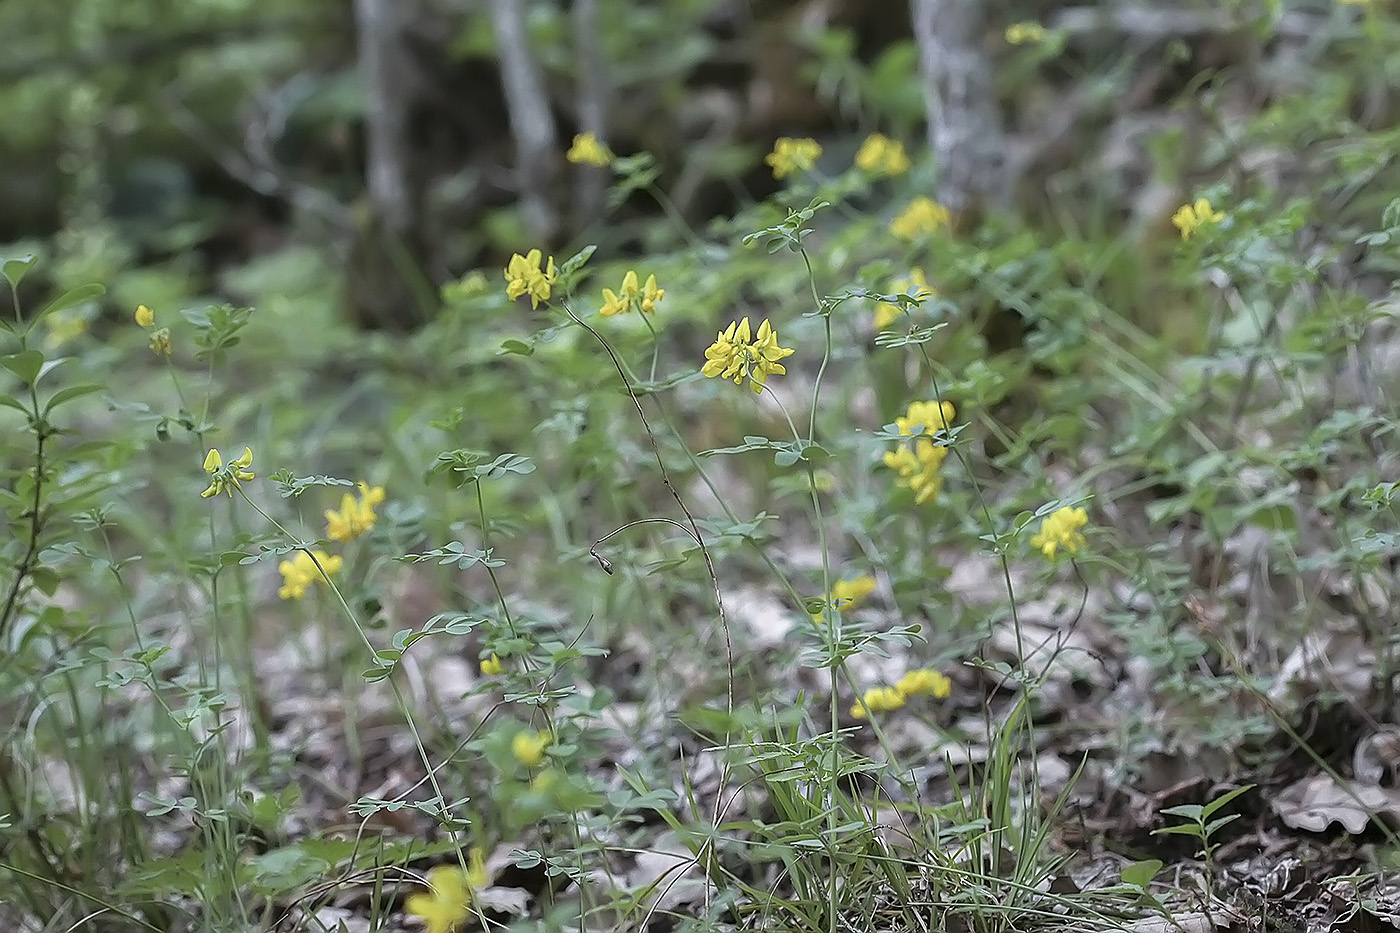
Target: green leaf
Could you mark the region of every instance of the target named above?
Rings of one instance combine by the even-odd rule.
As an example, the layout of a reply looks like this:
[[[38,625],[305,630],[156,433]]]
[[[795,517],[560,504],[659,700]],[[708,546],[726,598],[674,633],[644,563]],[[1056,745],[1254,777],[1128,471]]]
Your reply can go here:
[[[1224,794],[1212,801],[1201,809],[1201,818],[1208,818],[1223,807],[1238,797],[1254,788],[1256,784],[1245,784]]]
[[[47,596],[52,597],[60,581],[59,575],[51,569],[42,566],[31,569],[30,578],[36,587]]]
[[[1241,814],[1231,814],[1214,820],[1206,824],[1205,828],[1205,832],[1208,837],[1213,835],[1218,829],[1231,822],[1239,818]]]
[[[1279,532],[1295,532],[1298,528],[1298,522],[1296,512],[1291,506],[1280,503],[1260,507],[1252,511],[1247,519],[1248,523],[1265,530]]]
[[[775,462],[778,466],[785,467],[791,466],[801,460],[806,460],[814,464],[819,464],[831,458],[829,452],[817,444],[805,441],[801,441],[791,445],[786,445],[775,454]]]
[[[315,880],[323,878],[330,873],[332,866],[322,858],[308,854],[297,845],[293,845],[254,856],[240,866],[240,874],[248,876],[245,880],[255,892],[267,897],[274,897],[294,891]]]
[[[1203,820],[1205,814],[1204,809],[1201,805],[1191,804],[1185,804],[1163,809],[1159,812],[1166,815],[1179,816],[1188,819],[1199,821]]]
[[[105,286],[95,283],[91,283],[70,290],[55,298],[42,308],[35,317],[35,321],[42,319],[46,315],[80,304],[105,294],[106,290]]]
[[[64,357],[51,360],[45,360],[34,377],[32,384],[36,386],[46,375],[63,363],[72,358]]]
[[[511,338],[503,341],[496,355],[515,355],[530,356],[534,354],[535,350],[531,344],[515,338]]]
[[[43,354],[38,350],[30,349],[0,358],[0,364],[13,373],[26,385],[32,386],[45,361]]]
[[[12,290],[17,290],[20,283],[37,262],[36,258],[32,253],[21,257],[0,261],[0,272],[9,283]]]
[[[492,463],[475,468],[475,474],[481,478],[498,478],[508,473],[529,474],[535,470],[535,466],[528,458],[512,453],[499,455]]]
[[[584,247],[563,263],[557,273],[562,277],[570,275],[584,265],[597,249],[597,245],[589,245]]]
[[[13,408],[27,415],[32,417],[33,413],[19,400],[11,396],[5,395],[0,395],[0,405]]]
[[[1137,888],[1144,889],[1164,866],[1163,860],[1155,859],[1150,859],[1136,862],[1122,868],[1120,876],[1123,883]]]
[[[726,454],[734,454],[763,449],[783,450],[788,446],[761,436],[745,436],[743,445],[733,447],[709,449],[698,453],[697,457],[705,457]]]
[[[44,414],[46,415],[58,406],[77,398],[105,390],[104,386],[96,384],[81,384],[67,387],[56,392],[48,401],[44,408]]]

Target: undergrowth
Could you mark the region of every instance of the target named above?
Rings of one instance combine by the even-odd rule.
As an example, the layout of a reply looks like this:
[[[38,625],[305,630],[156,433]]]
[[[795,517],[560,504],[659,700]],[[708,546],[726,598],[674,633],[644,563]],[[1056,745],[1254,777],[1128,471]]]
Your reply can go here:
[[[135,308],[86,332],[64,324],[101,306],[102,286],[82,284],[44,303],[33,256],[3,261],[18,313],[3,325],[0,602],[0,916],[25,929],[337,929],[352,905],[377,930],[415,914],[435,933],[457,926],[650,929],[663,919],[688,928],[961,930],[1116,929],[1141,913],[1172,912],[1152,859],[1129,859],[1094,889],[1056,885],[1074,851],[1056,833],[1083,769],[1095,762],[1126,783],[1149,765],[1151,749],[1266,739],[1291,721],[1247,627],[1210,623],[1201,602],[1265,612],[1280,645],[1306,638],[1328,585],[1365,611],[1385,682],[1397,663],[1388,608],[1371,596],[1391,585],[1392,410],[1387,379],[1356,348],[1388,333],[1389,292],[1346,266],[1360,242],[1372,269],[1393,269],[1400,201],[1365,231],[1329,210],[1333,187],[1291,199],[1243,181],[1193,192],[1158,239],[1136,245],[1025,228],[995,217],[970,228],[923,196],[929,168],[880,136],[839,167],[811,140],[779,140],[767,162],[787,187],[677,247],[633,259],[583,249],[559,261],[526,243],[503,270],[476,270],[445,286],[438,321],[405,342],[347,332],[299,306]],[[1107,665],[1075,640],[1090,623],[1146,676],[1139,713],[1099,724],[1118,744],[1066,755],[1069,774],[1042,781],[1041,755],[1058,729],[1047,691],[1112,690]],[[571,156],[612,167],[617,192],[650,191],[647,154],[621,159],[580,139]],[[1241,543],[1297,590],[1260,598],[1232,575]],[[1204,799],[1194,813],[1206,863],[1222,823]],[[1209,322],[1191,346],[1152,308]]]

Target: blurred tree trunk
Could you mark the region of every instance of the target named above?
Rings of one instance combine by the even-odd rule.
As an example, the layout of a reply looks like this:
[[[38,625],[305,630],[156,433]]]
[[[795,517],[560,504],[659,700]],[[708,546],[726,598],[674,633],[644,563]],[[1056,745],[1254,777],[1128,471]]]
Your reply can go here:
[[[490,7],[511,131],[515,142],[517,191],[526,228],[541,244],[548,243],[559,230],[560,213],[555,202],[559,162],[561,155],[554,118],[545,89],[543,74],[530,46],[525,17],[526,0],[491,0]]]
[[[432,298],[424,274],[426,252],[422,242],[422,194],[413,159],[410,113],[417,96],[417,79],[406,45],[408,17],[413,6],[405,0],[354,0],[359,67],[366,89],[365,128],[367,209],[356,211],[354,236],[347,279],[349,284],[348,304],[355,322],[362,327],[403,331],[423,323],[432,312]]]
[[[572,9],[574,24],[578,127],[580,132],[593,133],[600,142],[607,143],[607,119],[609,84],[602,42],[599,0],[574,0]],[[611,173],[605,168],[587,165],[575,166],[574,203],[574,229],[584,229],[601,215],[606,186]]]
[[[981,46],[985,22],[985,0],[910,0],[913,25],[924,89],[929,143],[937,162],[937,200],[957,213],[978,213],[991,206],[1001,206],[1007,198],[1005,138],[994,92],[991,66]]]

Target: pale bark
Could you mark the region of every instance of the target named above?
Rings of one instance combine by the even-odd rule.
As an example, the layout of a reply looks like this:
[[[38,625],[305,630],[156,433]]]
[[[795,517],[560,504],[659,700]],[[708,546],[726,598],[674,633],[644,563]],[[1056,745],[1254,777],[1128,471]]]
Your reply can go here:
[[[984,0],[909,0],[925,96],[929,142],[937,163],[937,199],[948,207],[958,212],[1004,202],[1009,193],[1006,176],[1005,138],[994,94],[991,65],[981,44],[984,32]]]
[[[415,205],[409,173],[408,109],[410,104],[411,72],[404,45],[404,0],[355,0],[359,68],[366,87],[365,128],[368,197],[380,229],[396,235],[404,235],[414,223]]]
[[[557,169],[561,155],[556,127],[546,94],[541,69],[529,45],[525,19],[526,0],[491,0],[491,12],[511,130],[516,146],[516,180],[524,220],[532,235],[541,240],[549,240],[558,229],[558,213],[553,202]]]
[[[577,115],[580,132],[593,133],[602,143],[607,144],[607,111],[610,92],[602,47],[599,0],[574,0],[573,10],[577,97]],[[578,166],[578,182],[574,187],[574,206],[579,226],[585,226],[601,214],[609,171],[606,167]]]

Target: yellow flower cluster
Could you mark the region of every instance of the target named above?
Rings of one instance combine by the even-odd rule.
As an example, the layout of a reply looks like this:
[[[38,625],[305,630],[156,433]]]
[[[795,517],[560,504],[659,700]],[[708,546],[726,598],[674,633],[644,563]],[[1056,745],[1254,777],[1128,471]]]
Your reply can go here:
[[[794,353],[794,349],[779,347],[777,335],[766,318],[760,326],[756,338],[752,338],[748,318],[744,317],[741,321],[730,325],[706,351],[706,361],[701,372],[707,377],[719,376],[741,384],[746,377],[750,380],[750,388],[756,393],[761,392],[769,374],[785,374],[785,368],[778,361]]]
[[[318,549],[310,553],[303,550],[298,550],[292,559],[282,561],[278,568],[284,582],[278,592],[280,598],[286,600],[299,600],[304,598],[310,587],[340,570],[343,565],[343,558],[339,556],[332,556]]]
[[[427,933],[451,933],[467,920],[470,914],[474,892],[487,886],[489,881],[483,856],[479,848],[472,847],[468,854],[468,868],[464,871],[460,865],[439,865],[429,871],[428,880],[429,893],[414,893],[405,900],[405,912],[425,921]]]
[[[655,313],[655,303],[663,299],[666,291],[658,287],[655,275],[649,275],[643,286],[639,286],[637,273],[630,269],[625,275],[618,293],[608,288],[603,289],[604,304],[599,313],[604,316],[611,316],[637,310],[643,313]]]
[[[1183,240],[1188,239],[1203,227],[1214,226],[1224,220],[1226,215],[1213,209],[1208,199],[1201,198],[1192,203],[1181,206],[1172,217],[1173,224],[1179,229]]]
[[[842,580],[835,583],[832,588],[831,600],[836,607],[843,609],[863,601],[873,592],[876,586],[876,579],[867,573],[849,580]]]
[[[952,216],[950,210],[925,196],[921,196],[914,199],[890,224],[890,232],[899,239],[911,241],[949,226]]]
[[[873,175],[897,176],[909,171],[910,161],[901,142],[877,133],[869,135],[859,149],[855,158],[855,165],[860,170]]]
[[[363,481],[357,485],[358,497],[348,493],[343,495],[340,510],[328,510],[324,512],[327,522],[327,538],[336,541],[345,542],[355,539],[373,528],[377,519],[375,508],[385,500],[385,490],[379,486],[371,487]]]
[[[903,707],[909,698],[918,695],[927,695],[937,699],[947,698],[951,693],[951,681],[940,672],[930,669],[918,669],[906,673],[892,686],[881,686],[868,689],[850,709],[848,714],[857,719],[864,719],[872,712],[889,712]]]
[[[200,494],[204,498],[210,498],[225,492],[232,496],[235,489],[241,488],[241,483],[256,478],[250,468],[253,458],[252,450],[246,446],[243,454],[225,467],[218,449],[210,449],[203,464],[204,471],[211,476],[210,485]]]
[[[822,146],[812,138],[798,138],[782,137],[776,140],[773,150],[766,156],[765,162],[772,167],[774,178],[782,179],[795,172],[811,170],[822,153]]]
[[[537,768],[544,760],[546,751],[552,743],[552,736],[548,731],[534,732],[519,732],[512,740],[512,752],[516,759],[527,768]]]
[[[1006,27],[1004,35],[1007,42],[1012,45],[1037,44],[1045,39],[1046,31],[1041,24],[1033,22],[1017,22]]]
[[[168,328],[155,329],[155,316],[153,310],[143,304],[138,306],[134,316],[137,324],[150,332],[148,347],[154,353],[158,355],[171,356],[170,332]]]
[[[611,163],[613,156],[609,149],[599,141],[594,133],[589,132],[575,135],[570,148],[566,154],[566,159],[571,163],[598,166],[605,166]]]
[[[511,301],[527,294],[531,297],[532,307],[537,307],[540,301],[546,301],[550,298],[552,285],[558,280],[553,257],[549,257],[546,268],[541,268],[542,258],[541,250],[533,249],[526,255],[514,254],[504,272],[507,283],[507,294]]]
[[[906,702],[906,697],[894,687],[886,686],[869,688],[858,701],[850,708],[849,712],[852,717],[858,719],[867,718],[870,712],[886,712],[895,710],[904,706]]]
[[[502,674],[504,667],[502,660],[494,651],[488,658],[484,659],[480,662],[480,671],[483,676],[496,676]]]
[[[1079,530],[1089,522],[1085,508],[1061,507],[1043,520],[1039,532],[1031,537],[1031,546],[1040,551],[1045,557],[1053,559],[1061,548],[1071,555],[1077,553],[1086,542]]]
[[[941,488],[940,468],[948,452],[947,448],[926,436],[949,428],[955,415],[955,409],[951,402],[922,401],[911,403],[906,416],[895,419],[902,435],[911,436],[915,426],[923,425],[922,435],[916,438],[912,447],[902,444],[897,450],[885,452],[883,463],[898,473],[900,484],[914,491],[916,505],[935,499]]]
[[[844,612],[865,600],[874,590],[877,584],[875,578],[867,573],[851,579],[838,581],[832,585],[829,602]],[[824,617],[824,612],[816,612],[811,615],[814,622],[821,622]]]
[[[923,270],[917,267],[912,269],[908,277],[897,280],[892,284],[893,293],[906,294],[919,301],[937,294],[930,286]],[[877,330],[884,330],[894,323],[903,312],[898,305],[887,303],[877,303],[875,310],[875,326]]]

